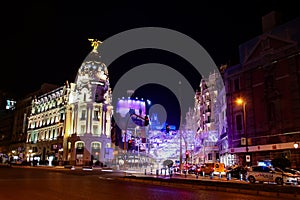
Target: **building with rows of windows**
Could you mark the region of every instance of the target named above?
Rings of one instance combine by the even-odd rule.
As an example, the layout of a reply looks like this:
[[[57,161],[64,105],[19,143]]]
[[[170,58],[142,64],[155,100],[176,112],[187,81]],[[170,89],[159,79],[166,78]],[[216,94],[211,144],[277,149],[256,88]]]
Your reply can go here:
[[[95,48],[86,58],[79,69],[74,83],[68,83],[49,92],[35,97],[32,101],[31,113],[28,118],[28,127],[26,145],[26,150],[27,160],[33,161],[33,163],[51,165],[62,164],[60,163],[75,165],[105,164],[113,159],[113,150],[111,147],[111,121],[113,109],[111,105],[111,89],[109,85],[108,71],[106,65],[99,60],[100,56]]]

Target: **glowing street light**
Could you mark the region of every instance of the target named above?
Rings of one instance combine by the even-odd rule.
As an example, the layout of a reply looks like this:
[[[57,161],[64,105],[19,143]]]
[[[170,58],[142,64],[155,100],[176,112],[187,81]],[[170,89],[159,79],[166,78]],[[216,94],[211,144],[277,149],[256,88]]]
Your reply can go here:
[[[300,146],[299,145],[296,141],[294,144],[294,148],[296,149]]]

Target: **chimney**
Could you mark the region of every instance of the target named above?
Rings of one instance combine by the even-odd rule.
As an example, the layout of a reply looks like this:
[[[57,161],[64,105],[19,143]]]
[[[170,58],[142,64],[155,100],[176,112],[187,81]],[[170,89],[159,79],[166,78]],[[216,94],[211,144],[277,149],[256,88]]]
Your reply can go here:
[[[262,17],[262,29],[263,33],[270,31],[280,24],[281,22],[281,14],[275,11],[271,11],[271,12],[267,14]]]

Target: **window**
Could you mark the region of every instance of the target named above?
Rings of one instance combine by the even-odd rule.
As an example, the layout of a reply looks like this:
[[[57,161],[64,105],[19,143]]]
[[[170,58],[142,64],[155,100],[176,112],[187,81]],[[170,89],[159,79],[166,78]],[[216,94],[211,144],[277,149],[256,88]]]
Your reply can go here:
[[[240,114],[238,115],[236,115],[236,129],[237,131],[241,131],[242,129],[242,115]]]
[[[60,113],[60,121],[62,122],[64,119],[64,113]]]
[[[100,111],[96,110],[94,112],[94,120],[98,120],[99,118],[99,112]]]
[[[57,139],[55,132],[55,129],[53,129],[52,133],[52,137],[53,139]]]
[[[98,125],[93,125],[93,134],[96,134],[94,135],[98,134]]]
[[[85,133],[85,125],[81,125],[80,129],[81,127],[80,132],[81,134]]]
[[[92,148],[95,149],[100,149],[100,143],[98,143],[94,142],[93,144],[92,142]]]
[[[38,148],[36,147],[32,147],[32,152],[34,153],[38,151]]]
[[[235,78],[237,79],[234,79],[234,91],[239,91],[240,89],[240,83],[239,78]]]
[[[212,154],[210,152],[208,155],[208,160],[212,160]]]
[[[84,143],[82,142],[78,142],[76,145],[76,154],[83,154],[84,150]]]
[[[48,139],[51,140],[52,140],[51,135],[51,130],[49,130],[48,133]]]
[[[82,110],[81,113],[81,120],[85,119],[86,115],[86,110]]]

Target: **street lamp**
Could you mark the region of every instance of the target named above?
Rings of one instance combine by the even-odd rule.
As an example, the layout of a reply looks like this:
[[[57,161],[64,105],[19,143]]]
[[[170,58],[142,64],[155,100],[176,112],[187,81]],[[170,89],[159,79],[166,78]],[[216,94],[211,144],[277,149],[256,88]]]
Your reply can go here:
[[[296,149],[300,146],[299,145],[296,141],[294,144],[294,148]]]
[[[236,98],[236,102],[238,105],[242,105],[243,109],[243,122],[244,132],[246,143],[246,163],[248,163],[247,160],[250,160],[250,156],[248,155],[247,155],[249,150],[248,147],[248,138],[247,134],[246,119],[246,101],[243,99],[242,98],[238,98],[237,100]]]

